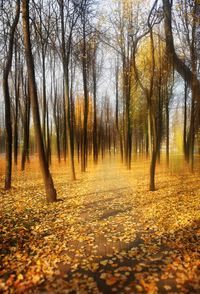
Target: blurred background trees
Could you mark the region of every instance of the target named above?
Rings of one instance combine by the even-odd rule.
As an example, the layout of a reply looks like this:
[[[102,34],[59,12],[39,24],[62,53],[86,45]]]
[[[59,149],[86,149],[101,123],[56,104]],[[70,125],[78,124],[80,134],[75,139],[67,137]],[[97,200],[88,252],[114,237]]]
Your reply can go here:
[[[58,161],[65,160],[70,167],[71,179],[76,179],[75,171],[76,163],[80,163],[82,172],[86,171],[88,157],[92,156],[95,165],[107,154],[114,156],[118,154],[129,170],[134,166],[134,158],[143,155],[150,160],[150,189],[155,190],[155,166],[165,156],[168,167],[170,162],[170,153],[182,150],[192,172],[195,166],[195,157],[199,150],[200,85],[199,76],[200,5],[198,0],[187,1],[181,0],[174,2],[167,0],[149,2],[148,0],[139,1],[125,0],[106,1],[90,0],[34,0],[29,3],[29,12],[30,40],[35,72],[35,80],[45,161],[50,167],[52,155],[57,155]],[[25,169],[32,153],[39,153],[39,148],[36,142],[37,133],[33,132],[33,106],[31,101],[30,80],[26,63],[22,19],[18,1],[5,1],[1,1],[0,16],[0,68],[2,83],[1,89],[4,99],[0,98],[0,152],[6,155],[5,188],[11,188],[12,150],[15,164],[20,160],[21,170]],[[174,124],[175,118],[179,123]],[[24,0],[24,5],[29,2]]]

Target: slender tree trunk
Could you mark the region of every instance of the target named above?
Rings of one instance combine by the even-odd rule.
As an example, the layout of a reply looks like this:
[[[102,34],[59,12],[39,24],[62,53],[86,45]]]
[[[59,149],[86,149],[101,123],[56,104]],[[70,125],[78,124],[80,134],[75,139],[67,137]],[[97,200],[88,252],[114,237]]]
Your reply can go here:
[[[60,116],[59,118],[60,111],[58,99],[57,92],[57,87],[58,86],[54,85],[54,96],[55,94],[54,100],[53,113],[55,126],[56,132],[56,140],[57,152],[58,162],[60,163],[61,158],[60,143]]]
[[[28,152],[28,133],[29,123],[28,121],[29,117],[29,113],[27,112],[31,111],[28,109],[30,108],[29,97],[27,94],[26,88],[26,84],[25,87],[24,92],[25,90],[24,96],[24,100],[25,106],[23,118],[23,147],[22,151],[21,168],[22,172],[25,168],[25,164]]]
[[[87,82],[88,84],[87,77],[87,61],[86,42],[86,37],[85,18],[85,9],[84,7],[83,26],[83,48],[82,67],[83,82],[84,92],[84,113],[83,132],[83,151],[82,164],[81,168],[83,172],[86,170],[87,162],[87,151],[88,145],[87,134],[87,130],[88,112],[88,87]]]
[[[116,125],[117,133],[119,138],[120,150],[121,161],[123,164],[123,141],[121,132],[121,128],[119,126],[119,109],[118,111],[119,105],[119,70],[118,61],[117,59],[116,71],[115,75],[116,75],[116,105],[116,114],[115,112],[116,118]]]
[[[3,89],[5,105],[5,125],[6,129],[5,136],[6,140],[5,141],[6,163],[5,176],[5,189],[10,189],[11,187],[11,181],[12,161],[12,132],[10,108],[10,97],[9,93],[8,80],[7,73],[4,72],[3,77]]]
[[[45,52],[43,47],[42,49],[42,95],[43,99],[42,116],[42,131],[44,146],[46,149],[46,114],[47,110],[46,93],[46,74],[45,57]]]
[[[130,169],[131,169],[131,160],[132,144],[132,135],[131,124],[130,120],[129,107],[128,108],[128,118],[127,125],[128,123],[127,132],[127,149],[128,147],[127,154],[128,152],[127,156],[128,154],[127,168]]]
[[[151,160],[150,167],[150,181],[149,190],[151,191],[155,191],[155,171],[156,167],[157,151],[157,134],[155,118],[155,114],[151,111],[152,122],[153,126],[153,147]]]
[[[94,54],[93,58],[94,58],[93,66],[92,71],[93,69],[93,103],[94,111],[93,128],[93,159],[95,164],[97,164],[98,160],[98,156],[97,141],[97,109],[96,104],[97,86],[96,68],[96,47],[94,50]]]
[[[14,161],[15,165],[17,165],[18,153],[18,122],[19,98],[19,93],[20,81],[20,77],[19,72],[17,66],[18,61],[17,54],[17,43],[15,40],[15,104],[14,127]]]
[[[166,124],[166,159],[167,167],[169,167],[169,106],[168,99],[167,88],[166,90],[166,99],[165,108]]]
[[[5,179],[5,189],[10,189],[11,187],[11,183],[12,161],[12,135],[11,116],[10,97],[9,90],[8,79],[12,64],[13,47],[14,43],[14,36],[16,28],[18,23],[20,11],[20,0],[17,1],[16,10],[16,14],[12,25],[10,31],[9,38],[9,42],[7,60],[5,66],[3,70],[3,90],[5,105],[5,116],[6,138],[5,146],[6,156],[6,160]]]
[[[162,115],[163,107],[163,101],[161,93],[161,87],[162,83],[161,78],[161,67],[160,70],[159,78],[158,89],[158,101],[159,99],[158,106],[158,135],[157,133],[158,141],[158,149],[157,156],[158,162],[160,165],[160,152],[162,139],[163,131],[163,113]]]
[[[196,99],[195,92],[195,88],[193,85],[192,90],[192,98],[191,113],[190,126],[190,130],[188,139],[189,145],[189,157],[190,169],[193,173],[194,163],[194,149],[195,131],[195,120],[194,116],[195,116],[194,112],[195,108],[195,97]]]
[[[123,143],[122,132],[120,128],[119,129],[118,133],[119,135],[119,140],[120,148],[120,152],[121,162],[123,163],[124,156]]]
[[[193,173],[194,163],[194,154],[195,134],[196,130],[195,125],[195,112],[196,98],[197,91],[195,85],[195,81],[193,77],[192,84],[192,89],[191,87],[192,93],[192,100],[191,113],[191,117],[190,136],[191,134],[190,143],[190,148],[189,152],[190,158],[190,168]],[[193,20],[192,31],[192,39],[190,49],[191,62],[192,68],[192,72],[193,76],[197,76],[196,63],[197,58],[195,52],[195,40],[196,26],[196,22],[194,18]],[[197,13],[197,1],[195,1],[193,9],[193,16],[195,19],[195,17]],[[198,98],[200,99],[200,95]]]
[[[118,60],[117,58],[117,63],[115,71],[115,75],[116,89],[116,94],[115,92],[116,98],[116,107],[115,114],[116,128],[118,132],[119,124],[119,109],[118,111],[119,105],[118,107],[119,103],[119,67]]]
[[[46,191],[46,198],[48,202],[52,202],[56,201],[56,191],[54,187],[53,182],[51,175],[49,171],[48,165],[45,154],[44,146],[42,138],[42,134],[40,122],[38,102],[37,91],[36,86],[34,66],[34,62],[32,52],[30,36],[29,19],[29,0],[22,0],[22,11],[23,25],[24,39],[25,53],[27,65],[28,74],[29,82],[29,87],[31,102],[32,111],[34,124],[35,133],[35,137],[36,137],[39,156],[40,166],[41,170]]]
[[[66,128],[67,136],[68,150],[68,154],[70,163],[71,177],[72,180],[76,180],[75,171],[74,161],[73,150],[73,145],[72,147],[73,142],[72,140],[70,128],[70,124],[69,109],[70,109],[69,104],[68,86],[68,80],[66,76],[65,78],[65,98],[66,116],[66,121],[67,125]]]
[[[17,165],[18,153],[18,114],[19,110],[18,112],[19,106],[19,80],[15,86],[15,113],[14,130],[14,161],[15,165]]]
[[[103,110],[101,110],[101,114],[100,125],[99,140],[100,144],[99,142],[99,147],[101,148],[101,152],[102,162],[104,157],[104,152],[105,138],[103,124]]]
[[[150,31],[151,49],[152,67],[151,71],[150,85],[148,99],[149,110],[153,128],[153,147],[151,160],[150,167],[150,188],[149,186],[150,191],[154,191],[155,189],[155,174],[156,164],[158,145],[157,130],[156,125],[155,110],[152,109],[152,99],[153,95],[154,77],[155,65],[154,46],[153,34],[152,27]]]
[[[30,152],[30,145],[29,147],[30,143],[30,122],[31,108],[31,104],[30,93],[28,85],[28,80],[27,82],[28,93],[27,100],[28,98],[27,102],[27,106],[28,104],[27,109],[28,109],[27,114],[27,139],[26,137],[27,141],[27,145],[26,143],[27,148],[26,153],[27,161],[29,164],[30,160],[30,156],[29,158]]]
[[[146,133],[145,140],[145,147],[146,145],[145,149],[146,153],[146,158],[148,158],[149,154],[149,142],[148,133]]]
[[[124,79],[123,83],[124,83],[123,87],[125,103],[125,134],[124,138],[125,152],[125,159],[127,167],[129,170],[131,167],[131,152],[132,138],[132,134],[130,118],[130,86],[131,88],[130,81],[130,77],[128,77],[127,73],[129,69],[129,66],[125,64],[127,63],[124,60]]]
[[[72,153],[73,159],[74,157],[74,136],[75,120],[74,104],[73,97],[73,88],[74,74],[76,73],[73,73],[73,68],[72,55],[71,58],[71,70],[70,93],[70,114],[71,112],[70,119],[70,131],[71,139]]]
[[[65,98],[65,94],[64,87],[65,89],[64,82],[64,78],[63,80],[63,149],[64,161],[66,162],[67,145],[67,140],[66,125],[67,125],[66,118],[66,111]]]
[[[60,144],[60,130],[59,123],[59,119],[57,116],[56,121],[57,119],[56,126],[56,137],[57,149],[57,153],[58,161],[60,164],[61,159]]]
[[[152,134],[151,119],[150,107],[148,104],[148,140],[149,146],[148,150],[149,148],[149,154],[151,158],[152,156]],[[147,99],[148,101],[148,98]]]
[[[47,150],[46,155],[47,153],[47,161],[49,166],[51,163],[51,143],[50,136],[49,121],[49,110],[48,110],[49,108],[47,103]]]
[[[187,103],[188,87],[186,80],[185,82],[184,99],[184,120],[183,137],[183,148],[184,152],[185,160],[188,161],[188,157],[187,142]]]
[[[155,191],[155,176],[156,160],[156,150],[153,148],[152,156],[150,166],[150,183],[149,190],[151,191]]]
[[[61,24],[62,44],[62,58],[64,77],[65,99],[65,103],[66,123],[67,143],[69,160],[70,165],[71,179],[74,180],[76,179],[75,172],[74,162],[73,151],[73,144],[71,135],[70,116],[69,86],[69,66],[70,46],[72,30],[70,33],[70,36],[68,40],[68,50],[66,54],[65,34],[64,15],[64,11],[63,0],[60,1],[59,1],[61,17]]]

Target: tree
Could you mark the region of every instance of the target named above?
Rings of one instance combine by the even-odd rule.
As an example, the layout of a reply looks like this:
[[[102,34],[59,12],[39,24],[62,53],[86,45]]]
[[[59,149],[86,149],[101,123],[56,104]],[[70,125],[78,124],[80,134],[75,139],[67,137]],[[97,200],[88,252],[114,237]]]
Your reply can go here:
[[[33,7],[34,7],[33,11],[35,11],[35,18],[33,22],[33,23],[35,30],[35,39],[38,50],[39,59],[41,56],[42,70],[42,132],[45,149],[46,148],[47,142],[46,126],[47,122],[46,123],[47,117],[47,99],[46,66],[46,62],[49,44],[49,36],[53,33],[54,27],[51,20],[52,18],[49,2],[43,1],[33,1]]]
[[[47,202],[52,202],[56,201],[56,191],[54,187],[53,181],[50,173],[47,160],[45,154],[44,146],[42,137],[42,133],[41,129],[39,112],[38,103],[37,91],[35,77],[34,62],[32,52],[30,36],[29,13],[29,0],[22,0],[22,12],[23,24],[24,42],[26,61],[27,65],[28,77],[29,89],[30,93],[31,105],[33,117],[35,133],[35,137],[36,137],[39,156],[40,166],[41,170],[46,191],[46,196]]]
[[[92,64],[91,63],[92,68],[92,72],[93,88],[93,101],[94,111],[93,130],[93,159],[96,164],[97,164],[98,160],[98,154],[97,135],[97,49],[98,47],[97,42],[95,39],[93,42],[92,54],[91,58]]]
[[[17,165],[18,153],[18,130],[19,110],[19,106],[20,100],[19,102],[20,90],[20,70],[19,66],[20,62],[20,52],[17,40],[18,36],[18,34],[15,38],[15,49],[14,53],[15,59],[15,63],[14,80],[14,84],[15,102],[14,121],[14,161],[15,165]]]
[[[24,82],[23,73],[22,74],[22,86],[24,105],[24,110],[22,111],[22,115],[23,133],[23,142],[22,153],[21,166],[21,170],[24,170],[25,168],[25,163],[27,159],[29,162],[29,137],[30,119],[30,97],[28,89],[28,81],[26,76],[25,80]]]
[[[20,11],[20,0],[18,0],[15,7],[16,13],[12,24],[10,29],[9,36],[9,40],[8,51],[5,65],[3,71],[3,89],[5,105],[5,113],[6,135],[6,142],[5,146],[6,150],[6,161],[5,180],[5,189],[10,189],[11,187],[11,182],[12,160],[12,135],[11,116],[10,97],[8,81],[10,70],[11,70],[13,53],[14,39],[15,31],[18,23]]]
[[[88,64],[87,58],[88,60],[87,51],[86,31],[87,11],[87,0],[83,0],[82,3],[82,15],[81,19],[82,23],[82,33],[83,37],[82,52],[82,73],[83,79],[84,99],[84,117],[83,136],[83,150],[82,154],[81,167],[82,171],[86,171],[87,159],[87,150],[88,146],[87,133],[88,110],[88,71],[87,66],[88,68]]]
[[[54,85],[54,101],[52,101],[53,109],[54,125],[55,123],[56,134],[57,152],[58,160],[60,164],[61,157],[60,142],[60,129],[61,121],[60,117],[61,109],[61,105],[57,89],[57,85],[55,84]],[[56,83],[55,81],[53,82]]]
[[[72,131],[70,123],[70,107],[69,86],[69,66],[70,56],[72,41],[72,36],[73,30],[78,18],[77,14],[75,13],[77,8],[75,3],[72,3],[73,8],[73,12],[72,15],[69,15],[70,11],[69,12],[70,8],[71,7],[67,6],[68,11],[67,14],[69,18],[71,17],[68,24],[69,28],[67,39],[66,41],[66,37],[64,11],[65,6],[63,0],[58,0],[60,10],[61,24],[61,57],[63,68],[64,77],[65,95],[65,104],[66,124],[67,140],[68,148],[68,152],[70,163],[71,176],[72,180],[76,180],[74,163],[73,148]],[[67,51],[66,48],[66,43],[67,45]],[[69,1],[68,4],[69,6]]]
[[[192,65],[192,69],[188,66],[186,62],[177,55],[174,45],[174,39],[172,29],[172,3],[168,0],[163,0],[164,20],[164,24],[166,44],[166,53],[168,58],[171,62],[178,73],[180,74],[192,91],[192,102],[191,117],[191,121],[188,133],[188,138],[190,138],[188,142],[190,142],[190,147],[191,163],[193,167],[193,153],[194,143],[195,125],[195,121],[200,122],[198,117],[200,112],[200,81],[198,80],[197,73],[195,69],[195,59],[194,46],[192,44],[194,41],[194,36],[196,28],[196,23],[198,14],[197,14],[197,1],[194,1],[194,15],[192,32],[193,36],[190,51],[191,51]],[[196,105],[195,103],[196,100]]]

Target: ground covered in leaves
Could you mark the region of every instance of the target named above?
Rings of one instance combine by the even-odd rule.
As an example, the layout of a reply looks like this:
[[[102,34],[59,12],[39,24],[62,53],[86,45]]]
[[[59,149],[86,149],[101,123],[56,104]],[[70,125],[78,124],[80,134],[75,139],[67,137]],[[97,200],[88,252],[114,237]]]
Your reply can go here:
[[[36,158],[31,158],[31,163],[23,173],[18,166],[14,168],[12,189],[8,192],[3,190],[3,181],[4,159],[0,159],[0,184],[1,202],[0,225],[0,292],[5,293],[200,293],[200,190],[199,171],[191,174],[177,164],[171,165],[169,170],[161,166],[157,168],[156,185],[158,189],[154,192],[148,192],[148,180],[149,162],[139,158],[133,161],[131,172],[127,170],[117,158],[107,158],[96,166],[90,163],[86,173],[81,173],[77,167],[77,180],[71,183],[67,166],[64,162],[59,165],[55,161],[51,169],[58,195],[59,202],[51,204],[46,204],[42,181]]]

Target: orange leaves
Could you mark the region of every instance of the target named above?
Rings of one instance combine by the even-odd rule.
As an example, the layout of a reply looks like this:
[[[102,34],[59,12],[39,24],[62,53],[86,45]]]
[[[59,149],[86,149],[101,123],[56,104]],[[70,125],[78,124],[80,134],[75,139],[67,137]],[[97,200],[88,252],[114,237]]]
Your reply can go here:
[[[97,263],[92,263],[91,266],[91,270],[94,272],[98,270],[99,266],[99,264]]]
[[[147,179],[144,175],[144,164],[142,169],[140,163],[136,162],[134,170],[130,173],[118,162],[110,158],[108,161],[95,167],[89,165],[87,174],[79,174],[79,179],[72,184],[67,178],[66,166],[61,163],[59,169],[57,164],[52,166],[55,176],[55,182],[58,188],[60,197],[64,200],[53,204],[44,203],[40,184],[39,175],[18,172],[14,177],[22,178],[18,189],[6,192],[0,226],[4,241],[0,245],[0,256],[3,266],[0,270],[0,291],[30,292],[37,287],[41,291],[56,292],[60,293],[72,290],[81,293],[99,293],[97,282],[101,281],[101,285],[107,289],[120,293],[122,289],[126,293],[159,293],[170,291],[171,284],[167,284],[169,279],[176,285],[187,289],[186,284],[198,290],[197,277],[200,266],[197,249],[199,242],[199,220],[200,215],[199,192],[199,175],[186,176],[182,177],[168,175],[158,166],[157,182],[159,190],[152,193],[147,191]],[[159,282],[164,286],[161,290],[158,286]]]
[[[152,294],[157,292],[158,289],[155,282],[152,282],[148,283],[143,280],[138,281],[140,282],[140,285],[142,285],[144,289],[147,293],[152,293]]]
[[[113,276],[112,274],[108,273],[102,273],[100,277],[100,278],[105,280],[106,284],[109,286],[111,286],[115,284],[120,280],[119,277]]]
[[[20,273],[17,277],[17,278],[19,281],[24,279],[24,276],[21,274]]]
[[[120,279],[114,276],[110,276],[112,277],[106,278],[106,284],[110,286],[111,286],[118,282],[119,280]]]

